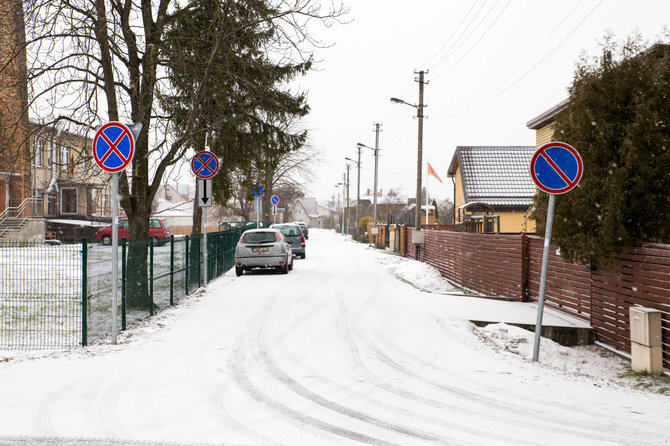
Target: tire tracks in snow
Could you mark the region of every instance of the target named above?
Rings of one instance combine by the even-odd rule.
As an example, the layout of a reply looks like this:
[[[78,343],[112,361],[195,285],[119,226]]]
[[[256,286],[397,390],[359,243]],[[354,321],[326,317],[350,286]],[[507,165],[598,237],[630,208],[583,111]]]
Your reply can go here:
[[[494,388],[487,384],[483,384],[425,361],[425,359],[417,357],[386,340],[382,334],[371,330],[365,332],[374,335],[376,342],[360,329],[354,329],[355,335],[363,347],[374,355],[377,359],[406,376],[420,381],[439,391],[469,402],[474,401],[481,407],[488,411],[494,409],[503,414],[513,413],[516,415],[523,414],[522,419],[515,419],[507,416],[488,414],[487,418],[521,427],[544,431],[561,435],[569,435],[581,440],[586,438],[620,444],[623,433],[606,434],[613,429],[612,424],[596,425],[579,421],[584,415],[584,409],[568,408],[573,419],[569,420],[557,419],[555,413],[506,402],[517,397],[511,394],[504,388]],[[450,382],[450,377],[471,382],[479,387],[483,386],[493,392],[507,394],[510,398],[505,399],[505,403],[480,394],[464,390],[458,387],[446,385],[442,382]],[[420,365],[443,375],[446,379],[439,381],[424,374],[420,370],[407,368],[402,362]],[[625,432],[626,444],[634,444],[654,446],[656,442],[641,441],[634,432]],[[555,407],[554,402],[532,397],[533,402],[545,406]],[[482,417],[483,410],[465,409],[461,407],[459,411]],[[377,343],[384,345],[389,350],[402,359],[396,359],[379,347]],[[353,325],[360,326],[360,310]],[[523,419],[538,419],[541,422],[523,421]],[[395,387],[387,383],[390,389]]]

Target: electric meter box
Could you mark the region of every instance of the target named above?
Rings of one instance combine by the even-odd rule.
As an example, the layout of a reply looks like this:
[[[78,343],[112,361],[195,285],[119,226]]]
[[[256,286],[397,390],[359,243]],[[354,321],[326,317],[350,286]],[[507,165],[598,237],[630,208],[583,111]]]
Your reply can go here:
[[[412,234],[412,243],[416,245],[424,244],[425,242],[425,231],[413,231]]]
[[[646,372],[652,374],[662,374],[662,340],[661,311],[642,307],[630,307],[629,311],[630,317],[631,359],[631,367],[633,371],[640,372]]]
[[[650,347],[662,347],[661,331],[661,311],[642,307],[630,307],[630,331],[631,341],[635,342],[642,345]]]

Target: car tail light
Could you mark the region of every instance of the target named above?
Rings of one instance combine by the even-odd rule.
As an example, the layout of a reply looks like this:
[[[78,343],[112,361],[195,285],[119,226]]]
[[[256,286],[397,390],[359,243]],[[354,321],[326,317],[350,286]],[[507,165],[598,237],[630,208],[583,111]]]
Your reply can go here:
[[[304,235],[302,236],[301,237],[301,242],[302,244],[306,243]]]
[[[242,234],[238,242],[238,243],[242,243],[244,236],[244,234]]]
[[[275,234],[276,238],[276,241],[281,241],[281,237],[279,232],[276,232]]]

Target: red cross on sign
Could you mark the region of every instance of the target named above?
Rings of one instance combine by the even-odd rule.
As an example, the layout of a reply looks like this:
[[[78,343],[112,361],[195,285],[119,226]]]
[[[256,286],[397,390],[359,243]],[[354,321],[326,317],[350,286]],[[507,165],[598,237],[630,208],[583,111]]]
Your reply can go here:
[[[109,122],[101,127],[96,133],[93,139],[93,155],[95,161],[101,169],[111,173],[115,173],[123,170],[131,163],[134,153],[134,139],[128,127],[122,123],[116,122]]]

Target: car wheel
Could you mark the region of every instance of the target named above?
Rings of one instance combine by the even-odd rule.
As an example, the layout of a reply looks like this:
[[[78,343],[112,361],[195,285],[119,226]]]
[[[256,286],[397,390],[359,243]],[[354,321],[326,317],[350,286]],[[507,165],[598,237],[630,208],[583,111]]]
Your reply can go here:
[[[108,246],[112,244],[112,241],[111,236],[103,236],[101,240],[101,243],[104,245]]]
[[[284,274],[288,274],[289,270],[288,259],[287,257],[287,260],[284,265],[284,266],[280,268],[281,273]]]
[[[236,265],[235,270],[236,276],[238,276],[238,277],[243,275],[243,268],[241,267],[237,267]]]
[[[306,255],[304,252],[303,254],[301,254],[300,258],[303,259],[305,259]]]
[[[293,270],[293,256],[291,256],[291,262],[289,266],[288,265],[288,270],[291,271]]]

